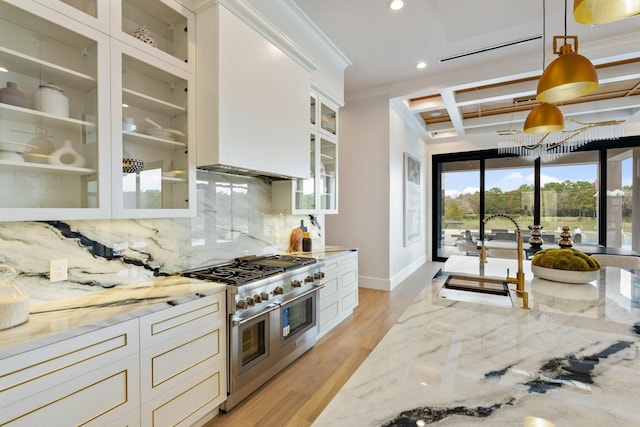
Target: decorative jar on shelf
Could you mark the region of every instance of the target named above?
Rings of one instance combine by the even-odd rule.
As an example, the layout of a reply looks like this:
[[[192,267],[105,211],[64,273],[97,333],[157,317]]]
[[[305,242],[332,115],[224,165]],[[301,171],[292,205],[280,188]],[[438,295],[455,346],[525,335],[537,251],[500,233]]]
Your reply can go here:
[[[150,32],[146,26],[144,25],[143,25],[136,29],[134,33],[134,37],[154,47],[158,47]]]
[[[69,103],[68,99],[61,88],[52,83],[49,83],[38,86],[40,87],[34,92],[34,106],[36,110],[51,114],[65,117],[69,117]]]
[[[28,106],[28,102],[26,96],[17,88],[17,84],[13,82],[7,82],[6,87],[1,89],[0,90],[0,102],[16,106],[25,108]]]

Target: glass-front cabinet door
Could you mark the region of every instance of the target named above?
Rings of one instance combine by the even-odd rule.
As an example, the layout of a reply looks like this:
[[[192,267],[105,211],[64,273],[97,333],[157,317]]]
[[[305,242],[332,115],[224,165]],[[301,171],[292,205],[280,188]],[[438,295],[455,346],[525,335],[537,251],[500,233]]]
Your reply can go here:
[[[0,2],[0,221],[104,218],[109,215],[109,116],[101,113],[109,111],[109,69],[97,65],[108,62],[109,48],[108,36],[33,1],[11,1]]]
[[[338,213],[337,192],[338,187],[337,178],[337,108],[329,105],[331,104],[313,91],[310,95],[309,111],[310,115],[310,178],[287,181],[273,181],[272,186],[272,205],[274,213],[308,214],[321,213]]]
[[[337,197],[336,172],[337,174],[337,156],[336,143],[325,138],[320,138],[320,152],[319,159],[320,169],[319,173],[320,179],[319,185],[320,203],[320,209],[326,213],[337,213],[337,207],[336,203]]]
[[[117,41],[113,41],[112,52],[117,52],[112,63],[114,80],[121,89],[114,97],[112,108],[112,134],[122,136],[113,140],[113,195],[114,217],[126,218],[139,217],[169,217],[190,215],[194,214],[195,175],[193,154],[189,148],[189,141],[193,131],[193,117],[188,113],[193,110],[191,91],[193,76],[180,69],[159,61],[154,57]]]
[[[316,167],[316,136],[313,134],[310,135],[310,168],[311,166],[310,175],[311,177],[307,179],[300,179],[296,181],[295,190],[295,209],[299,211],[308,211],[313,212],[316,208],[316,178],[317,174]]]
[[[175,66],[187,69],[190,73],[195,73],[195,15],[178,2],[171,0],[122,0],[113,3],[114,13],[112,19],[112,35],[125,43],[151,54]]]
[[[109,32],[109,12],[110,2],[102,0],[34,0],[54,10],[74,19],[79,22],[89,25],[104,32]]]

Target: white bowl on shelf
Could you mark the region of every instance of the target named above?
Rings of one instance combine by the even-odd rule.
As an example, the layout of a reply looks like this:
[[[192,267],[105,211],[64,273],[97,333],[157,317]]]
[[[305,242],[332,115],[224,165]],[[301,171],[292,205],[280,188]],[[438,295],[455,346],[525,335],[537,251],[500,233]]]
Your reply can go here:
[[[173,140],[173,134],[171,131],[163,129],[153,128],[148,128],[144,130],[145,134],[156,137],[160,138]]]
[[[535,265],[531,265],[531,270],[534,275],[547,280],[564,283],[583,284],[591,282],[597,279],[599,275],[599,270],[593,271],[577,271],[553,269],[543,267]]]

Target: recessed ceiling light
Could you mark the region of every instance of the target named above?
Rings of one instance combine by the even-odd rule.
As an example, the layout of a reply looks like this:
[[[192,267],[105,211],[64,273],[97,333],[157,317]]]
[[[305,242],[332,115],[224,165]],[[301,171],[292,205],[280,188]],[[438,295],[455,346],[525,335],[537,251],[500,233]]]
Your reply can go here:
[[[0,66],[0,72],[8,72],[8,69],[5,68]]]
[[[422,61],[421,61],[417,63],[416,66],[417,69],[423,69],[427,67],[427,66],[426,62]]]
[[[430,116],[433,117],[438,117],[442,116],[443,113],[439,111],[434,111],[430,113]]]
[[[389,7],[390,9],[395,11],[399,10],[403,8],[404,4],[403,0],[392,0],[390,1],[389,2]]]

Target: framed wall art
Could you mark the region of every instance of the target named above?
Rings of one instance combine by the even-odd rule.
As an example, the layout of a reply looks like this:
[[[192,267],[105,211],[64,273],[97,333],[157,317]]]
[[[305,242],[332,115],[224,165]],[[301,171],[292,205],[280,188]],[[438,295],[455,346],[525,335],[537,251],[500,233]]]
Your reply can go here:
[[[403,245],[407,246],[419,240],[421,233],[421,206],[420,202],[421,188],[421,162],[416,158],[405,152],[404,157],[404,233]]]

